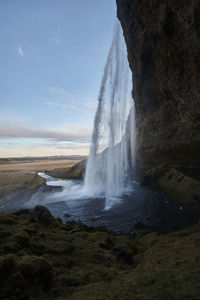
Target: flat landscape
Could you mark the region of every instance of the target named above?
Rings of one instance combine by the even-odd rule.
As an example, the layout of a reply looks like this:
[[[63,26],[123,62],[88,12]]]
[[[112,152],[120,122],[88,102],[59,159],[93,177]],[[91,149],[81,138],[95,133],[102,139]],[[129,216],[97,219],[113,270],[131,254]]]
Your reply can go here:
[[[44,178],[38,176],[37,172],[49,172],[54,170],[58,173],[64,174],[75,164],[79,162],[82,157],[76,159],[68,157],[70,158],[40,158],[20,159],[0,160],[0,204],[2,204],[18,197],[29,191],[33,191],[40,187],[45,182]]]
[[[26,159],[14,160],[16,159],[11,159],[7,161],[0,161],[0,172],[12,172],[27,171],[32,172],[43,171],[47,170],[48,171],[58,168],[68,168],[72,166],[78,162],[83,158],[81,157],[76,159],[62,158],[50,158]]]

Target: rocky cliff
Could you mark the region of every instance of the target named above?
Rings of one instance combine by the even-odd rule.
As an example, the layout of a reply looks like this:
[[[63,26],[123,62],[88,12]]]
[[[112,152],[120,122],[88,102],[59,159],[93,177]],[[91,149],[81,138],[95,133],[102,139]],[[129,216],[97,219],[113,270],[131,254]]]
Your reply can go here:
[[[169,0],[160,1],[158,0],[117,0],[117,13],[123,29],[125,39],[127,46],[129,63],[133,76],[133,95],[135,103],[137,128],[137,156],[139,168],[142,175],[146,169],[151,170],[163,163],[167,166],[168,172],[171,167],[179,168],[187,176],[199,179],[199,175],[200,157],[199,153],[200,147],[200,0],[194,0],[189,1],[181,0],[177,1]]]
[[[174,1],[170,0],[160,1],[156,0],[152,1],[130,0],[117,0],[118,12],[118,18],[120,19],[123,29],[128,51],[128,57],[133,76],[134,89],[133,94],[135,102],[137,122],[138,134],[139,159],[141,164],[148,163],[153,160],[162,162],[166,160],[170,163],[175,164],[193,164],[199,161],[200,130],[200,0],[182,1]]]

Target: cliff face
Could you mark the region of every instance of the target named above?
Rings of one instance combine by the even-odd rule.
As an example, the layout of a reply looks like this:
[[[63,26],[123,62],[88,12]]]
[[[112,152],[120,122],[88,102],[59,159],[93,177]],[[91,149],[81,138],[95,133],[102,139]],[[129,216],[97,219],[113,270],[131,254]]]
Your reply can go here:
[[[194,0],[189,1],[181,0],[177,1],[171,0],[166,0],[162,1],[156,0],[117,0],[118,16],[122,26],[127,46],[129,63],[133,74],[133,80],[134,86],[133,90],[136,112],[137,134],[138,158],[139,166],[144,167],[151,168],[165,162],[173,166],[185,167],[198,165],[200,145],[200,0]]]

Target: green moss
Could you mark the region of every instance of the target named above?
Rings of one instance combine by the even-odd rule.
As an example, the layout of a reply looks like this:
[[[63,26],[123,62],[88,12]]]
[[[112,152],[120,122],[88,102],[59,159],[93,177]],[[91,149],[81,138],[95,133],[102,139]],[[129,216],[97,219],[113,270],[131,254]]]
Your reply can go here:
[[[142,232],[135,236],[115,234],[103,228],[94,228],[86,226],[80,222],[76,223],[72,221],[63,224],[49,215],[47,226],[41,214],[50,215],[46,208],[40,207],[34,209],[0,214],[0,217],[15,219],[15,224],[1,223],[1,231],[5,233],[0,236],[1,251],[0,256],[0,299],[7,299],[96,299],[145,299],[150,300],[161,299],[198,299],[199,293],[199,278],[200,274],[199,255],[200,240],[199,236],[200,230],[200,223],[176,232],[165,235],[160,235],[148,231]]]
[[[29,242],[29,237],[27,233],[23,232],[21,232],[17,233],[17,234],[13,236],[13,240],[20,245],[22,246],[20,247],[24,247],[28,246]]]
[[[182,172],[165,164],[161,164],[159,167],[147,169],[147,170],[143,169],[142,183],[146,185],[150,185],[157,188],[161,188],[163,190],[168,194],[177,200],[182,204],[200,207],[200,182],[192,177],[187,176]]]
[[[175,198],[179,200],[180,203],[193,205],[198,204],[200,204],[200,182],[190,177],[186,176],[182,173],[177,171],[176,169],[172,168],[157,180],[158,184],[170,195]]]
[[[17,269],[21,272],[23,276],[26,281],[32,284],[40,285],[41,284],[43,289],[46,289],[50,287],[52,283],[53,273],[53,271],[51,265],[47,260],[42,257],[33,256],[29,255],[30,256],[26,256],[18,258],[17,265]]]
[[[15,255],[11,254],[12,255],[4,255],[0,257],[0,281],[2,281],[4,277],[8,278],[12,273],[15,269],[16,263],[16,259]]]

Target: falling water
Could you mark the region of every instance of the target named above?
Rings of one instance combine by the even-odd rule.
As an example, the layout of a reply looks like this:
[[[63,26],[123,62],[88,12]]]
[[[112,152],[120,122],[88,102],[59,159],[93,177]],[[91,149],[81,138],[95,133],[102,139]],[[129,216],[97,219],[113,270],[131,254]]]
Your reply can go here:
[[[62,190],[46,195],[44,199],[40,200],[40,193],[37,193],[31,198],[30,205],[41,203],[54,203],[62,201],[73,201],[73,205],[77,204],[80,199],[101,198],[105,198],[105,209],[109,209],[123,198],[123,195],[132,191],[132,183],[135,160],[135,119],[134,102],[131,95],[132,85],[131,74],[128,63],[127,57],[127,53],[120,25],[118,22],[115,27],[114,35],[105,66],[99,93],[97,110],[95,117],[89,158],[87,164],[84,184],[72,180],[55,182],[55,180],[44,174],[39,174],[47,179],[47,185],[55,186],[62,186]]]
[[[117,23],[115,29],[112,43],[108,55],[104,70],[98,100],[98,105],[95,117],[90,151],[90,155],[88,159],[84,183],[84,190],[87,195],[91,197],[100,197],[102,196],[106,198],[106,208],[108,209],[118,197],[129,190],[131,185],[131,173],[134,167],[135,155],[135,118],[134,103],[131,94],[131,77],[130,70],[128,65],[126,49],[120,25],[121,24]]]

